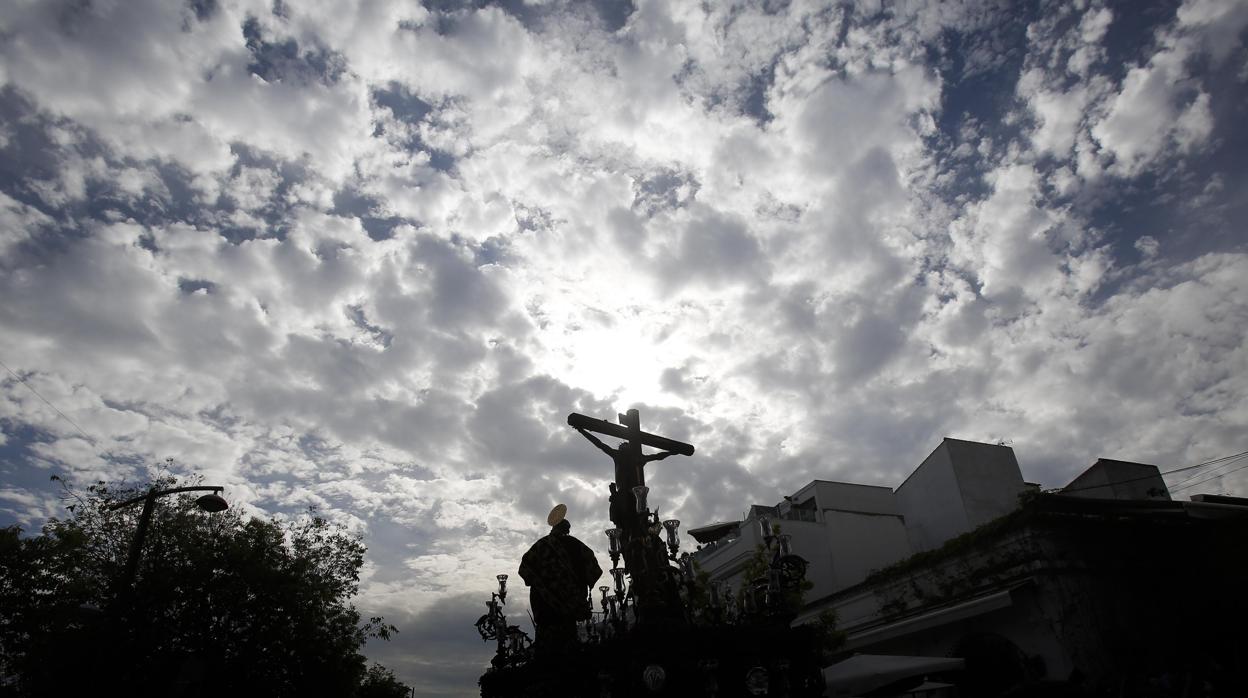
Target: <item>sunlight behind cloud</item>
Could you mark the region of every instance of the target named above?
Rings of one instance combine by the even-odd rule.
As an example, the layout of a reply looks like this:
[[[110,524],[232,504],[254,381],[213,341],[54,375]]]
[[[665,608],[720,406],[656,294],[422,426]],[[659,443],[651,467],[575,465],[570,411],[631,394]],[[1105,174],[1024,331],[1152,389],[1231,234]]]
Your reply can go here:
[[[47,477],[141,481],[172,456],[180,473],[205,473],[245,512],[294,516],[311,506],[367,535],[370,565],[360,607],[410,620],[391,649],[431,695],[464,695],[489,656],[469,627],[499,572],[512,571],[557,498],[577,508],[577,523],[601,538],[609,461],[565,424],[571,410],[610,420],[641,404],[643,426],[695,444],[696,456],[665,461],[652,476],[663,511],[691,526],[728,518],[815,478],[895,485],[943,436],[1012,440],[1027,479],[1056,487],[1099,456],[1182,465],[1242,450],[1248,400],[1248,308],[1244,201],[1248,135],[1231,116],[1244,98],[1248,10],[1235,0],[1185,0],[1128,16],[1105,3],[884,3],[876,13],[840,3],[698,2],[517,3],[367,1],[325,4],[133,0],[123,3],[0,3],[0,117],[0,358],[15,372],[0,374],[0,520],[35,527],[61,505]],[[89,441],[30,392],[24,381],[82,426]],[[1248,472],[1225,478],[1228,492],[1248,492]]]

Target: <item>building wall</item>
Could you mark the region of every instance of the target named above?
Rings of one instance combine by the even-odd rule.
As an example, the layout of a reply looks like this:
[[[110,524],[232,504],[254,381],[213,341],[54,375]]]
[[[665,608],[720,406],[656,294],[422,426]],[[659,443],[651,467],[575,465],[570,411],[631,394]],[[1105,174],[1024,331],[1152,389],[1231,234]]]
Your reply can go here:
[[[740,535],[734,539],[721,541],[694,553],[694,560],[699,567],[710,575],[711,580],[729,584],[735,591],[741,587],[741,573],[744,566],[753,555],[762,538],[755,521],[747,520],[740,526]]]
[[[774,520],[782,533],[792,536],[792,551],[808,561],[807,576],[813,586],[806,594],[806,598],[812,600],[862,582],[871,571],[884,567],[909,555],[910,551],[904,525],[900,516],[849,512],[826,509],[820,513],[820,521]],[[695,561],[716,581],[724,582],[738,590],[741,585],[741,571],[762,541],[756,520],[742,524],[740,538],[723,542],[695,554]]]
[[[947,438],[920,464],[895,491],[897,502],[904,518],[911,548],[917,553],[937,547],[949,538],[969,529],[957,478],[954,473]]]
[[[824,522],[813,523],[798,521],[784,520],[778,522],[782,533],[792,535],[792,551],[809,562],[806,577],[815,586],[805,594],[807,599],[813,599],[831,593],[834,588],[833,556],[832,552],[833,548],[829,546],[829,528]]]
[[[948,540],[1018,508],[1018,497],[1026,488],[1014,452],[1008,447],[946,438],[895,491],[897,504],[904,518],[911,546],[916,553],[937,548]]]
[[[814,523],[788,520],[779,521],[782,533],[792,535],[793,552],[808,561],[807,578],[814,585],[806,594],[806,598],[812,600],[862,582],[870,572],[908,556],[910,552],[904,525],[899,516],[856,513],[825,509],[821,514],[822,520]]]
[[[825,510],[826,538],[830,563],[830,579],[825,592],[820,593],[818,581],[807,598],[813,599],[861,583],[871,571],[885,567],[910,555],[909,540],[901,516],[870,514]]]
[[[896,498],[891,488],[876,486],[817,480],[812,483],[817,503],[818,509],[879,514],[896,515],[900,514]]]
[[[1128,500],[1144,500],[1171,501],[1169,492],[1157,466],[1109,459],[1098,459],[1096,463],[1083,472],[1064,488],[1063,492],[1077,497]]]
[[[998,636],[1015,645],[1029,666],[1040,670],[1041,677],[1067,679],[1075,665],[1050,610],[1068,605],[1071,600],[1058,594],[1054,575],[1042,575],[1041,582],[1027,581],[1037,560],[1049,557],[1048,541],[1031,536],[1027,531],[1017,531],[938,562],[843,595],[830,605],[837,611],[838,625],[849,633],[847,650],[860,653],[926,656],[954,656],[960,642],[979,633]],[[896,631],[875,632],[897,621]],[[807,621],[818,609],[799,617],[798,622]],[[977,575],[967,575],[968,570],[993,570]]]
[[[972,529],[1017,509],[1019,505],[1019,496],[1026,488],[1019,466],[1012,448],[1005,446],[972,442],[946,438],[944,442],[950,453],[966,513],[968,526]]]

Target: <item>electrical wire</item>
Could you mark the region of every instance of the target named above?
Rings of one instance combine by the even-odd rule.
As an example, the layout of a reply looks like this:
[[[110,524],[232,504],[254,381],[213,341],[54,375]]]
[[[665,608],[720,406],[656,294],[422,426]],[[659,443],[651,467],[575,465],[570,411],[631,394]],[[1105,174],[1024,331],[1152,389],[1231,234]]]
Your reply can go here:
[[[1170,489],[1173,492],[1190,488],[1208,481],[1218,479],[1239,471],[1248,468],[1248,463],[1247,463],[1233,469],[1207,478],[1184,486]]]
[[[1167,486],[1171,489],[1182,488],[1192,481],[1206,476],[1211,474],[1215,471],[1233,464],[1242,459],[1242,456],[1234,456],[1214,466],[1210,470],[1202,472],[1198,472],[1173,484]]]
[[[86,440],[94,446],[98,443],[90,436],[73,420],[37,391],[21,376],[2,361],[0,361],[0,366],[3,366],[15,379],[26,387],[37,397],[51,408],[59,415],[75,428]]]
[[[1235,454],[1225,456],[1193,465],[1181,467],[1168,471],[1141,477],[1075,488],[1061,489],[1056,490],[1057,493],[1068,493],[1075,492],[1152,479],[1160,476],[1164,476],[1187,471],[1215,464],[1219,464],[1248,456],[1248,450]]]

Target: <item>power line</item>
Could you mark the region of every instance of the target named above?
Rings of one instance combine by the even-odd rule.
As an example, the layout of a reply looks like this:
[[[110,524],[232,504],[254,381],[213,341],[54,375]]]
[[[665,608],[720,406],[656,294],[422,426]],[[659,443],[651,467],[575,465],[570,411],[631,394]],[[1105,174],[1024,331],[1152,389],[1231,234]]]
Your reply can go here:
[[[1208,471],[1196,473],[1169,486],[1171,489],[1182,488],[1188,483],[1195,479],[1203,477],[1212,473],[1212,472],[1230,465],[1238,461],[1240,457],[1229,457],[1228,459],[1216,465]]]
[[[18,381],[30,390],[33,394],[50,407],[59,415],[69,423],[74,426],[83,437],[94,446],[98,445],[95,440],[90,436],[73,420],[37,391],[21,376],[15,372],[2,361],[0,361],[0,366],[2,366]]]
[[[1235,459],[1248,455],[1248,450],[1234,454],[1217,458],[1190,466],[1187,466],[1164,472],[1159,474],[1164,476],[1197,468],[1207,466],[1212,464]]]
[[[1061,489],[1057,490],[1058,493],[1066,493],[1075,492],[1152,479],[1160,476],[1164,476],[1195,469],[1226,461],[1234,460],[1248,455],[1248,451],[1237,453],[1189,466],[1185,466],[1161,473],[1123,480],[1075,488]]]
[[[1243,469],[1248,468],[1248,464],[1243,464],[1238,467],[1226,472],[1215,475],[1191,484],[1176,488],[1171,491],[1176,491],[1189,488],[1201,484],[1210,480],[1218,479]]]

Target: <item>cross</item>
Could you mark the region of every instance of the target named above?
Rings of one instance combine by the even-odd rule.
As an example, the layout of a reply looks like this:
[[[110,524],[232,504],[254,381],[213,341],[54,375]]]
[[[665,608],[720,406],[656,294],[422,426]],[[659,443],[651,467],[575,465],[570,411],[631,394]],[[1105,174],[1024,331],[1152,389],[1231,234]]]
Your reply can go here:
[[[575,428],[594,445],[612,457],[615,464],[615,476],[612,488],[611,520],[620,528],[631,531],[638,526],[635,499],[631,488],[644,484],[644,466],[648,462],[662,459],[674,454],[690,456],[694,453],[693,445],[641,431],[638,409],[630,409],[627,413],[618,415],[620,425],[576,413],[569,414],[567,420],[569,425]],[[615,437],[625,440],[616,448],[611,448],[596,437],[594,433]],[[643,445],[661,449],[661,453],[646,455],[641,450]]]

